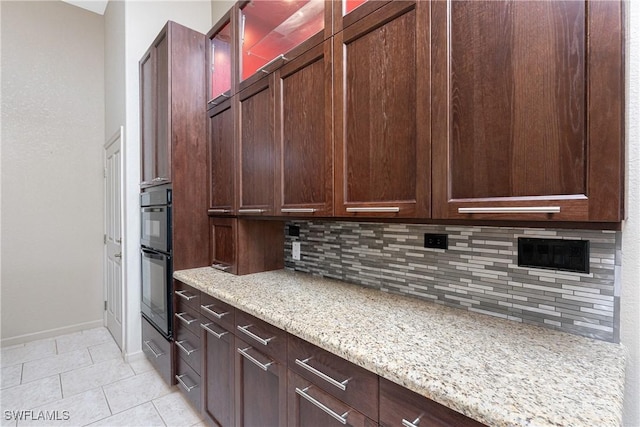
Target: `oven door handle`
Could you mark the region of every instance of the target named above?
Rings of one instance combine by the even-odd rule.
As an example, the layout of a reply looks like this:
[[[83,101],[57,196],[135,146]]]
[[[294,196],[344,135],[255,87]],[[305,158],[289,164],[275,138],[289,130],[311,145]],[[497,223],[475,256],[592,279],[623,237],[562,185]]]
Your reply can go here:
[[[168,259],[170,259],[170,256],[151,250],[143,248],[141,248],[141,251],[143,255],[149,258],[161,260]]]
[[[158,212],[162,212],[166,209],[163,207],[144,207],[140,210],[144,213],[151,213]]]

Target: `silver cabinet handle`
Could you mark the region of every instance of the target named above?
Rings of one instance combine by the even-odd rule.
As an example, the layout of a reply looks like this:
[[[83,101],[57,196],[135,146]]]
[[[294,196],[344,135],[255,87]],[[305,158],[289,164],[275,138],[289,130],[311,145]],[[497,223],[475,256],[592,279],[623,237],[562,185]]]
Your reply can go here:
[[[231,211],[231,209],[209,209],[208,212],[211,213],[217,214],[220,213],[230,213]]]
[[[285,54],[281,54],[276,57],[264,65],[260,71],[266,74],[267,74],[271,73],[266,69],[271,65],[279,60],[285,60],[286,62],[287,58],[283,55]]]
[[[230,332],[226,331],[222,332],[223,333],[218,333],[208,327],[213,324],[212,323],[209,323],[205,324],[201,324],[201,328],[213,335],[217,338],[220,339],[225,335],[226,335]]]
[[[183,322],[188,325],[198,320],[199,319],[194,318],[190,320],[187,319],[183,316],[187,313],[186,312],[182,312],[180,313],[176,313],[175,316],[181,320]]]
[[[143,341],[143,342],[147,348],[151,351],[155,358],[157,358],[163,355],[165,353],[159,352],[160,353],[156,352],[152,347],[151,348],[150,341]]]
[[[266,211],[265,209],[239,209],[238,211],[239,213],[248,214],[255,214],[267,212]]]
[[[197,295],[187,295],[187,292],[189,291],[183,290],[176,290],[175,293],[187,301],[189,301],[197,297]]]
[[[349,411],[345,412],[344,414],[340,415],[325,405],[309,395],[305,392],[311,387],[307,387],[303,389],[297,388],[295,389],[296,393],[338,421],[345,426],[347,423],[347,418]]]
[[[400,207],[349,207],[345,209],[347,212],[358,213],[358,212],[365,213],[385,213],[389,212],[392,213],[396,213],[400,211]]]
[[[199,386],[198,385],[197,383],[190,387],[186,385],[186,383],[181,379],[187,375],[185,374],[181,374],[183,375],[175,375],[175,377],[177,380],[183,387],[186,391],[188,393],[195,388]]]
[[[517,214],[522,213],[522,214],[531,213],[560,213],[561,208],[558,206],[547,206],[545,207],[529,206],[523,207],[480,207],[458,208],[458,213],[477,214],[496,214],[513,213]]]
[[[229,314],[229,311],[225,312],[219,313],[212,310],[212,307],[214,307],[214,304],[211,304],[207,305],[201,305],[201,308],[207,312],[214,316],[218,319],[222,319],[224,316]]]
[[[267,371],[268,369],[274,362],[272,361],[266,364],[264,364],[260,362],[256,359],[250,355],[249,356],[248,351],[253,348],[251,347],[247,347],[243,349],[237,348],[238,352],[244,357],[262,369],[262,370]]]
[[[407,420],[403,418],[402,421],[402,426],[405,427],[418,427],[422,414],[421,416],[417,418],[412,422]]]
[[[198,350],[196,349],[188,350],[187,348],[183,346],[183,343],[187,342],[185,341],[187,340],[183,340],[179,341],[176,341],[176,345],[187,355],[189,356],[190,355],[196,351]]]
[[[239,330],[248,336],[259,342],[261,344],[267,346],[271,340],[272,340],[276,338],[275,336],[268,338],[265,339],[255,334],[248,330],[248,328],[252,327],[254,325],[250,324],[249,325],[243,326],[238,325],[237,328]]]
[[[318,211],[318,209],[312,208],[282,208],[281,211],[283,213],[313,213]]]
[[[168,181],[168,179],[163,177],[157,177],[152,179],[152,182],[159,182]]]
[[[225,271],[231,268],[231,266],[226,264],[218,263],[214,263],[210,266],[213,268],[221,271]]]
[[[350,379],[347,379],[341,382],[334,379],[322,372],[311,366],[306,363],[314,357],[310,357],[302,360],[296,358],[295,361],[296,365],[297,365],[312,373],[326,381],[332,385],[345,392],[347,384]]]
[[[122,253],[118,253],[113,255],[115,256],[113,257],[118,258],[122,258]]]

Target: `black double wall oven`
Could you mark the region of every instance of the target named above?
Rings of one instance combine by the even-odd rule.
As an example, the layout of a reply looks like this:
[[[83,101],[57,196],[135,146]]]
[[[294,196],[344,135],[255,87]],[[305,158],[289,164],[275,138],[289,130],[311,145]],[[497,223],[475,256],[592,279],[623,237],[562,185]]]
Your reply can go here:
[[[171,340],[172,332],[172,275],[171,204],[172,192],[170,186],[152,187],[140,195],[141,213],[141,314],[166,338]]]

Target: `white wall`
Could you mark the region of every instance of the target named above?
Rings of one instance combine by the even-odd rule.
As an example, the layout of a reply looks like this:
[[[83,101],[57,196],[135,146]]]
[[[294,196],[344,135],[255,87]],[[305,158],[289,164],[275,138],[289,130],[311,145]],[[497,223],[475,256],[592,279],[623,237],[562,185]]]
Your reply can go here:
[[[139,207],[140,157],[139,94],[139,80],[138,61],[146,51],[166,22],[171,20],[205,34],[211,27],[211,3],[204,1],[128,1],[124,3],[125,9],[125,21],[124,25],[125,39],[125,109],[126,113],[125,128],[124,164],[126,188],[123,197],[125,208],[124,252],[125,262],[125,317],[126,325],[124,348],[127,359],[141,351],[140,294],[140,259],[139,246],[140,226]]]
[[[627,113],[626,117],[627,131],[627,195],[626,202],[628,218],[623,227],[622,242],[623,259],[622,265],[621,326],[621,342],[627,347],[629,354],[626,376],[624,426],[640,426],[640,2],[626,2],[628,22],[627,46],[628,50],[627,85]]]
[[[103,20],[100,16],[65,3],[64,2],[1,2],[2,60],[2,144],[1,175],[2,189],[2,231],[1,256],[3,261],[2,282],[2,343],[6,345],[102,324],[103,179],[102,174],[102,145],[104,141]]]

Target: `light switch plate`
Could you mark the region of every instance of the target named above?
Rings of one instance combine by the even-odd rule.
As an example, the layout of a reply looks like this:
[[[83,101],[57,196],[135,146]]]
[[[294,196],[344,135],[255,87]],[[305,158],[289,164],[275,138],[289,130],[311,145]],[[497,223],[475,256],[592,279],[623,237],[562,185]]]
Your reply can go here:
[[[293,260],[300,260],[301,258],[301,253],[300,251],[301,247],[300,242],[292,242],[292,256]]]

